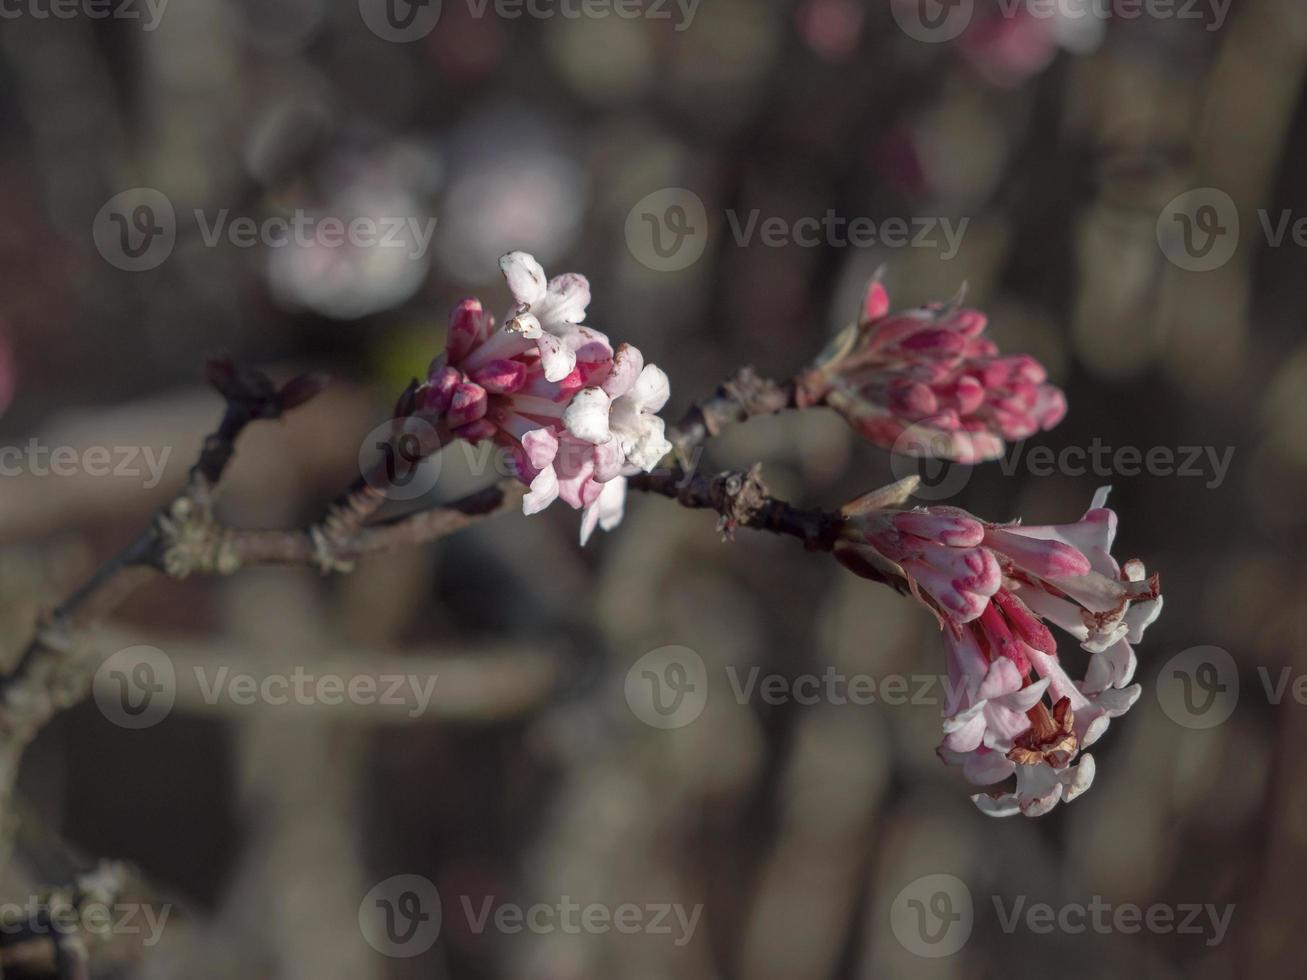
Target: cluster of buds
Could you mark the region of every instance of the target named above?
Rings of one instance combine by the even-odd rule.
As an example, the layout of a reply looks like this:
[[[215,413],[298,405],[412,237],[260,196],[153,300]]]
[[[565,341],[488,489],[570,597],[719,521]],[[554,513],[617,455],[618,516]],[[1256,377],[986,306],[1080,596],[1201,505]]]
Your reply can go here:
[[[1079,522],[1062,525],[1033,526],[987,523],[957,508],[936,507],[914,510],[876,509],[865,512],[853,504],[835,555],[856,571],[899,584],[935,613],[944,632],[953,703],[949,704],[940,754],[947,763],[959,765],[973,785],[990,786],[1015,776],[1015,787],[997,796],[981,793],[972,798],[986,814],[1038,816],[1087,790],[1094,776],[1093,756],[1079,753],[1102,737],[1111,719],[1125,713],[1141,693],[1131,682],[1137,664],[1133,648],[1162,607],[1157,575],[1148,576],[1138,559],[1121,566],[1110,556],[1118,519],[1105,505],[1108,490],[1103,488]],[[1048,622],[1071,634],[1089,655],[1084,679],[1075,682],[1063,666]]]
[[[657,414],[670,396],[668,376],[628,343],[614,349],[607,336],[582,324],[590,299],[590,285],[582,275],[570,274],[547,280],[539,263],[527,253],[515,252],[502,257],[501,266],[516,304],[499,328],[477,299],[466,299],[452,311],[446,351],[430,364],[427,381],[413,392],[415,411],[438,419],[453,436],[475,443],[490,439],[508,452],[518,477],[531,488],[523,500],[526,514],[537,513],[558,499],[582,511],[581,541],[583,545],[597,526],[610,530],[622,520],[627,476],[652,469],[672,447],[664,436],[664,422]]]
[[[968,464],[1000,458],[1007,440],[1019,440],[1056,425],[1065,416],[1066,404],[1062,391],[1046,381],[1045,369],[1027,355],[1001,356],[994,342],[984,335],[988,320],[980,311],[938,304],[891,315],[887,291],[878,280],[871,281],[858,320],[843,330],[796,382],[796,403],[800,408],[823,403],[839,412],[861,436],[882,447],[902,454],[947,459]]]

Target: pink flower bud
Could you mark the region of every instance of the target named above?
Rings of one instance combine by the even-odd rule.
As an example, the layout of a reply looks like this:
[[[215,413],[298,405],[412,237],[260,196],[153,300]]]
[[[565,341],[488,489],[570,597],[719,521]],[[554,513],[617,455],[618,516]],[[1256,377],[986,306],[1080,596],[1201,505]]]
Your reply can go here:
[[[1065,396],[1046,380],[1045,368],[1029,355],[998,356],[997,347],[983,334],[988,320],[980,311],[929,306],[899,314],[888,313],[888,296],[879,281],[869,288],[857,326],[845,331],[797,381],[796,404],[805,407],[823,403],[840,412],[862,437],[893,451],[973,463],[1002,456],[1005,440],[1021,440],[1058,423],[1065,414]],[[970,434],[964,437],[949,435],[960,430]]]

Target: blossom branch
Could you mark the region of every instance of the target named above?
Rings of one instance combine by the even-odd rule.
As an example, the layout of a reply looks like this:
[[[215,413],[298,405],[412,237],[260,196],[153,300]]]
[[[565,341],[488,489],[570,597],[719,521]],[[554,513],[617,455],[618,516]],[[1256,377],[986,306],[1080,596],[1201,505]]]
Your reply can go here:
[[[484,519],[519,505],[525,489],[519,482],[506,480],[447,504],[435,506],[335,535],[330,542],[330,556],[335,562],[348,563],[360,557],[438,540]],[[220,539],[212,543],[210,553],[223,555],[217,562],[231,567],[216,570],[231,571],[248,565],[318,566],[321,558],[321,545],[315,534],[316,527],[303,530],[241,530],[223,531]]]
[[[689,477],[681,469],[631,476],[628,481],[629,489],[665,496],[689,508],[714,510],[719,516],[719,528],[729,535],[738,526],[799,538],[809,550],[830,551],[835,548],[844,519],[837,513],[797,508],[785,501],[771,496],[761,478],[761,463],[746,472],[724,472],[712,477],[697,475]]]
[[[754,417],[772,415],[797,407],[794,381],[781,383],[759,376],[751,366],[746,366],[722,384],[712,396],[694,403],[677,425],[668,432],[668,438],[675,448],[681,467],[691,467],[693,451],[730,424],[747,421]]]

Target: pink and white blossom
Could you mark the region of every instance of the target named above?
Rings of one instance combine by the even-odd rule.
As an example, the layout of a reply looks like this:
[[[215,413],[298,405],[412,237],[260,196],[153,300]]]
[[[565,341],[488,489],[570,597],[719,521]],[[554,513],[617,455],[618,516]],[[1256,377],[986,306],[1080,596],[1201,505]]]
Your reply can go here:
[[[640,351],[629,345],[622,345],[615,354],[611,371],[601,385],[585,388],[575,394],[564,415],[564,425],[574,437],[599,447],[612,445],[614,457],[620,458],[625,465],[646,471],[651,470],[673,447],[664,435],[665,425],[657,413],[665,404],[670,394],[670,386],[666,374],[654,364],[645,365]]]
[[[452,311],[447,350],[430,365],[427,382],[417,392],[416,411],[441,419],[452,435],[477,443],[489,439],[508,450],[517,476],[530,487],[522,502],[525,514],[537,513],[559,499],[582,512],[582,545],[597,527],[609,530],[621,523],[628,475],[651,470],[672,447],[664,436],[664,421],[657,415],[671,392],[667,376],[628,343],[615,352],[606,335],[581,324],[591,291],[586,278],[572,273],[547,281],[538,261],[524,252],[505,255],[501,265],[517,304],[506,326],[499,328],[477,299],[464,300]]]
[[[1124,714],[1139,697],[1140,687],[1131,683],[1135,667],[1134,645],[1160,613],[1162,600],[1156,575],[1149,577],[1137,559],[1120,567],[1110,555],[1118,519],[1105,505],[1107,488],[1097,493],[1088,512],[1074,524],[1038,526],[986,523],[956,508],[938,507],[911,511],[879,510],[849,518],[836,556],[855,569],[873,568],[896,580],[936,614],[944,631],[949,679],[957,700],[949,705],[940,754],[978,785],[991,785],[1016,776],[1016,790],[995,798],[982,794],[972,797],[985,813],[1038,815],[1086,790],[1095,773],[1091,757],[1077,755],[1104,735],[1111,719]],[[1066,671],[1046,619],[1073,636],[1088,655],[1084,680],[1076,681]]]
[[[548,281],[539,262],[530,254],[516,250],[501,257],[500,265],[516,304],[506,321],[507,329],[537,342],[546,379],[561,382],[576,366],[576,347],[571,340],[578,326],[584,320],[591,296],[588,280],[579,274],[565,274]]]
[[[888,293],[877,279],[869,285],[858,321],[842,332],[798,380],[797,401],[801,407],[823,403],[841,413],[859,434],[878,445],[902,454],[944,458],[968,464],[1001,457],[1006,441],[1020,440],[1055,426],[1065,416],[1066,404],[1062,391],[1048,382],[1044,367],[1028,355],[1001,356],[995,343],[984,335],[988,319],[979,311],[947,305],[932,305],[891,315]]]

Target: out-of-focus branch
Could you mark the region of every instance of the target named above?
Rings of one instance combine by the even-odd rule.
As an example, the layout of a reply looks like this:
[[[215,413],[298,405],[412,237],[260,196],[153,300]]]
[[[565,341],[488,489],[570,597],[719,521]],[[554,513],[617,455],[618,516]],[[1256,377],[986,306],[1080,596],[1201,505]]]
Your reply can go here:
[[[209,364],[208,378],[227,403],[219,427],[208,437],[182,491],[124,551],[101,567],[84,586],[55,609],[36,632],[13,671],[0,681],[0,816],[6,815],[24,746],[57,711],[78,701],[88,692],[97,657],[78,635],[122,602],[135,588],[160,571],[179,578],[196,572],[229,574],[249,564],[303,565],[327,571],[347,570],[359,556],[439,539],[506,509],[521,499],[525,489],[512,480],[478,491],[458,501],[371,524],[386,497],[368,478],[356,483],[332,504],[322,522],[302,530],[237,530],[221,527],[214,514],[212,496],[234,454],[237,439],[253,421],[276,418],[313,397],[326,383],[319,375],[303,375],[278,388],[261,373],[239,369],[229,360],[215,360]],[[761,378],[745,367],[709,398],[697,403],[669,435],[682,461],[673,471],[632,477],[630,485],[636,490],[660,494],[689,507],[715,510],[724,533],[741,526],[796,537],[812,550],[833,550],[842,521],[837,513],[802,510],[768,495],[757,466],[746,473],[724,473],[711,478],[687,474],[689,454],[728,423],[793,408],[796,389]],[[407,417],[412,406],[401,399],[397,417]],[[436,435],[441,442],[448,437],[441,426]]]
[[[12,671],[0,681],[0,831],[10,815],[13,787],[24,748],[54,713],[82,699],[89,689],[97,655],[79,637],[83,630],[118,606],[137,586],[162,571],[179,578],[196,571],[229,573],[247,564],[295,564],[334,569],[360,555],[440,538],[499,511],[518,498],[516,488],[492,487],[473,494],[461,501],[363,528],[360,520],[376,510],[370,503],[360,518],[337,522],[328,534],[323,525],[297,531],[232,531],[219,526],[213,512],[213,494],[235,452],[235,443],[247,426],[256,420],[276,418],[313,397],[326,382],[320,376],[304,375],[276,388],[263,374],[239,369],[228,360],[214,360],[207,369],[210,382],[222,393],[227,404],[218,427],[206,440],[184,488],[124,550],[100,567],[90,579],[43,620]]]
[[[0,967],[6,976],[49,977],[59,980],[85,980],[89,977],[88,960],[88,942],[104,936],[104,922],[83,926],[82,917],[92,907],[98,915],[112,909],[129,893],[139,891],[140,885],[126,866],[115,862],[103,862],[96,870],[79,876],[69,885],[56,888],[34,899],[30,907],[15,907],[0,920]]]
[[[283,703],[262,707],[206,698],[202,687],[192,679],[207,673],[212,677],[225,668],[231,675],[249,675],[261,686],[278,668],[275,661],[263,652],[222,640],[202,640],[154,636],[108,624],[96,632],[102,646],[113,650],[146,643],[166,651],[178,675],[175,710],[204,715],[234,716],[270,712],[307,715],[328,710],[332,721],[363,724],[409,724],[459,722],[483,723],[516,717],[533,709],[556,690],[561,668],[559,655],[546,647],[480,646],[451,653],[444,649],[398,653],[393,650],[350,647],[328,652],[306,672],[314,678],[331,675],[345,680],[367,679],[374,691],[391,691],[393,696],[357,703],[348,700],[330,705],[317,698],[300,701],[288,694]],[[430,691],[418,705],[408,679],[430,680]],[[405,679],[402,688],[394,687],[397,677]]]

